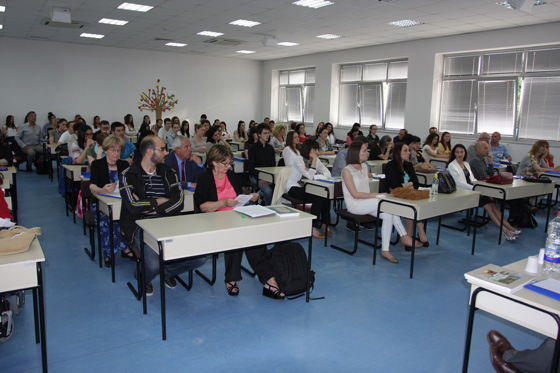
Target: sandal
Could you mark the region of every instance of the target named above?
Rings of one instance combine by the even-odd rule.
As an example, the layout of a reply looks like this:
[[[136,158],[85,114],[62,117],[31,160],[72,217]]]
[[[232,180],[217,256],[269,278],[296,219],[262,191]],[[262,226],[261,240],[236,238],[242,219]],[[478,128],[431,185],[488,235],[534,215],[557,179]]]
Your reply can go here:
[[[110,257],[105,257],[104,262],[105,267],[110,268],[112,267],[112,262]]]
[[[285,295],[282,295],[280,289],[275,286],[272,285],[267,282],[263,288],[263,296],[278,300],[283,300],[285,297]]]
[[[233,296],[238,296],[239,294],[239,289],[238,285],[234,282],[226,282],[226,289],[228,293],[228,295]]]
[[[135,258],[134,254],[131,249],[121,250],[121,258],[126,258],[132,260],[130,261],[135,261]]]

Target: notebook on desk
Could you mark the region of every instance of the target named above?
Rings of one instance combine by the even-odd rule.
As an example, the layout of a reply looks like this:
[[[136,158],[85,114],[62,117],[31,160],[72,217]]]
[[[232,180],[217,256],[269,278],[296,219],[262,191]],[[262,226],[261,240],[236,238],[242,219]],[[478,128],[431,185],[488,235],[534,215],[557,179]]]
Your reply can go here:
[[[523,286],[528,289],[539,293],[557,300],[560,301],[560,281],[552,278],[548,278],[534,283]]]
[[[522,288],[530,282],[534,281],[535,277],[520,273],[516,273],[505,268],[491,264],[485,266],[467,273],[465,273],[465,277],[468,281],[481,286],[495,290],[502,291],[506,293],[512,293]]]

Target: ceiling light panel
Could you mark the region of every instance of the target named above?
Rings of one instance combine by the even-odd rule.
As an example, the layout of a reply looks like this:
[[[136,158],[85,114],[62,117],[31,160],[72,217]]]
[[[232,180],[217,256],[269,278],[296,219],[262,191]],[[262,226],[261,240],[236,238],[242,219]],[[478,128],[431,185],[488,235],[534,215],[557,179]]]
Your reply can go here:
[[[188,44],[172,42],[170,42],[165,44],[166,46],[179,47],[183,47],[188,45]]]
[[[224,33],[209,31],[203,31],[198,33],[197,34],[197,35],[208,36],[212,37],[216,37],[224,35]]]
[[[420,25],[424,24],[424,23],[416,21],[410,20],[401,20],[397,21],[389,22],[388,24],[399,27],[408,27]]]
[[[232,25],[235,25],[245,27],[253,27],[262,23],[259,22],[247,20],[239,19],[237,20],[229,23]]]
[[[320,38],[330,40],[341,38],[343,36],[331,34],[324,34],[322,35],[318,35],[317,38]]]
[[[292,3],[292,4],[311,8],[315,9],[323,7],[334,4],[334,2],[323,0],[300,0],[298,1]]]
[[[246,54],[251,54],[256,53],[255,51],[245,50],[240,50],[235,53]]]
[[[3,29],[3,25],[1,23],[0,26],[0,30]]]
[[[5,12],[5,6],[0,6],[0,12]]]
[[[129,21],[111,19],[105,18],[103,18],[99,20],[99,23],[106,24],[121,26],[126,25],[128,22]]]
[[[79,37],[91,38],[100,39],[104,37],[106,35],[96,34],[87,33],[83,33],[79,35],[81,36]]]
[[[146,12],[152,9],[153,7],[154,6],[140,5],[141,4],[127,3],[125,2],[118,6],[118,9],[134,11],[142,12]]]
[[[284,46],[289,46],[287,47],[294,46],[298,46],[299,44],[300,43],[288,42],[280,42],[278,43],[277,44],[277,45]]]

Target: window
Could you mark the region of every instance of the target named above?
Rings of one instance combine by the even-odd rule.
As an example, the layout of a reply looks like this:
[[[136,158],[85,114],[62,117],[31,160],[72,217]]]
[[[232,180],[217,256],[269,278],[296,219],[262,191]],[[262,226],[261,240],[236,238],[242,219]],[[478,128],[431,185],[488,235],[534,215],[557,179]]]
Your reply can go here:
[[[307,123],[313,123],[315,78],[315,68],[304,69],[285,71],[280,71],[279,104],[279,121],[284,122],[293,121]]]
[[[404,116],[406,96],[406,82],[408,70],[408,61],[383,61],[360,64],[342,65],[340,73],[339,108],[339,124],[349,126],[356,122],[365,125],[376,124],[380,127],[387,129],[404,129]]]
[[[560,128],[559,124],[560,112],[560,75],[560,48],[540,48],[509,51],[497,51],[455,56],[444,56],[442,95],[440,110],[440,131],[462,134],[472,134],[497,131],[506,136],[511,136],[518,139],[546,139],[556,141],[560,141]]]

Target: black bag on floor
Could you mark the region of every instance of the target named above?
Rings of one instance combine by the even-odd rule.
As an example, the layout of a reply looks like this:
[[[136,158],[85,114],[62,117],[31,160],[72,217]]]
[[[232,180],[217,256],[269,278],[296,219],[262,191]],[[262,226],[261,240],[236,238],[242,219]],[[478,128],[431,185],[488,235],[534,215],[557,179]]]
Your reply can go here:
[[[275,277],[281,291],[288,296],[292,296],[296,295],[301,296],[306,292],[307,274],[308,261],[305,251],[299,243],[292,242],[278,243],[270,250],[271,259],[274,269]],[[309,287],[312,291],[315,278],[315,273],[311,270]]]
[[[48,174],[49,170],[48,164],[45,158],[46,157],[41,156],[36,160],[35,165],[36,169],[36,173],[40,175]]]
[[[529,206],[524,199],[518,199],[510,202],[510,211],[508,221],[512,226],[520,228],[535,228],[539,225],[531,212]]]

